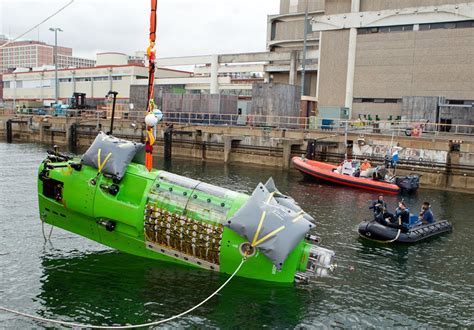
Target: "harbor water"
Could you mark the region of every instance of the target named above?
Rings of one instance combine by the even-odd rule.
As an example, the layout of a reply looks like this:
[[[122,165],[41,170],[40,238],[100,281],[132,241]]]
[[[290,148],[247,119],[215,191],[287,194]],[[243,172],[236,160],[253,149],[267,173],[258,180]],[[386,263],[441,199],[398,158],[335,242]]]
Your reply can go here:
[[[306,285],[282,285],[236,278],[219,294],[197,310],[166,325],[172,327],[246,328],[345,327],[474,327],[474,219],[473,215],[474,195],[421,189],[415,195],[404,198],[415,213],[423,201],[431,201],[436,219],[447,219],[454,224],[454,232],[414,245],[386,245],[370,242],[358,237],[357,224],[371,215],[368,209],[368,200],[378,197],[368,192],[304,180],[299,172],[243,165],[175,159],[167,164],[157,159],[155,167],[242,192],[251,193],[258,183],[273,177],[279,190],[292,197],[317,220],[317,232],[322,238],[322,245],[336,251],[338,267],[331,276]],[[51,242],[45,244],[38,212],[36,187],[37,167],[46,154],[46,146],[35,144],[7,144],[0,141],[0,305],[43,317],[99,325],[137,324],[165,318],[191,308],[209,295],[226,280],[227,275],[127,255],[57,228],[52,229]],[[40,328],[48,325],[0,312],[0,328]],[[390,207],[394,208],[399,196],[385,197]],[[45,226],[45,235],[49,235],[50,226]]]

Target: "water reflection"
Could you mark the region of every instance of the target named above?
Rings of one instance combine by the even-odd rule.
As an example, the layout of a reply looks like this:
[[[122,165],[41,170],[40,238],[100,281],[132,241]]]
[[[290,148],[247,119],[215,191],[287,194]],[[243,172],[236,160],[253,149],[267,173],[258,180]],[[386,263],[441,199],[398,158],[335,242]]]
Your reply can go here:
[[[332,277],[307,286],[278,286],[274,284],[236,279],[216,297],[186,317],[165,326],[172,327],[277,328],[350,327],[473,327],[474,275],[474,262],[472,257],[474,233],[472,211],[474,195],[422,189],[406,199],[413,212],[426,200],[432,203],[435,217],[451,221],[455,227],[452,233],[410,246],[381,244],[359,239],[357,228],[359,222],[371,215],[367,201],[376,198],[376,194],[303,180],[300,172],[246,165],[174,158],[166,167],[170,172],[250,194],[259,182],[264,182],[272,175],[280,191],[290,195],[317,220],[316,231],[321,235],[324,245],[336,251],[338,267]],[[45,147],[33,144],[0,144],[0,227],[2,235],[0,241],[0,299],[5,306],[58,319],[102,324],[125,323],[139,323],[162,318],[179,313],[204,299],[228,277],[223,275],[140,258],[113,251],[82,237],[55,228],[52,235],[53,247],[44,244],[38,215],[36,191],[37,166],[45,156]],[[33,328],[42,325],[0,313],[0,328]],[[394,209],[400,196],[385,196],[390,209]],[[165,168],[162,158],[153,163],[159,168]],[[21,162],[10,155],[22,155]]]
[[[106,251],[70,256],[44,255],[41,259],[43,274],[41,278],[41,291],[37,298],[42,307],[38,314],[46,317],[53,316],[83,322],[107,325],[113,324],[140,323],[165,318],[183,311],[200,302],[222,284],[227,277],[217,273],[134,257],[113,251]],[[171,326],[189,326],[194,325],[228,327],[244,326],[250,324],[257,328],[265,326],[291,328],[297,326],[310,298],[305,296],[304,291],[292,285],[277,285],[271,283],[235,278],[228,287],[206,304],[186,317],[168,325]]]

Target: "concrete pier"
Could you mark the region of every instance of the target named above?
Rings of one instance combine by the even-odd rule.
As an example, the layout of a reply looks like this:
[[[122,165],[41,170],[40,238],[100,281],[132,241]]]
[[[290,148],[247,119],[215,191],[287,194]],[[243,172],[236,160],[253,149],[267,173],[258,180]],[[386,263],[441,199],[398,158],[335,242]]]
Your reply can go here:
[[[241,136],[224,135],[223,137],[224,141],[224,162],[227,163],[230,161],[230,156],[232,151],[232,147],[233,143],[238,143],[243,140],[243,137]]]

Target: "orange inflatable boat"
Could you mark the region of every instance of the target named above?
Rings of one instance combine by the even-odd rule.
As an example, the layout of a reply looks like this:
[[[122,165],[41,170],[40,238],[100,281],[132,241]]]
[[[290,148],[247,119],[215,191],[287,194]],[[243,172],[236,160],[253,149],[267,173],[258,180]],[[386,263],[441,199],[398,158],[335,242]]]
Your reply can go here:
[[[338,184],[387,194],[398,194],[400,191],[400,187],[393,183],[384,181],[375,180],[371,178],[359,177],[339,173],[336,166],[329,164],[298,157],[293,157],[292,160],[293,165],[301,172],[321,180],[327,181]]]

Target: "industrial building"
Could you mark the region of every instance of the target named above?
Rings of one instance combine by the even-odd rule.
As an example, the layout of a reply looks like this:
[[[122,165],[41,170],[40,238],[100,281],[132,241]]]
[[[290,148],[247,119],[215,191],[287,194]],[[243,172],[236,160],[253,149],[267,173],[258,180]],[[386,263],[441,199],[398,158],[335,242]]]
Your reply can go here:
[[[474,2],[462,0],[280,0],[280,14],[269,16],[267,44],[269,51],[275,52],[292,49],[302,53],[304,34],[304,13],[307,7],[312,31],[307,34],[308,50],[318,50],[316,84],[311,83],[309,94],[318,97],[318,108],[347,108],[350,118],[389,119],[401,118],[408,119],[429,119],[437,122],[470,124],[474,122],[472,105],[474,98]],[[291,73],[282,73],[278,75],[278,81],[286,81]]]
[[[455,0],[280,0],[280,13],[267,16],[267,52],[223,54],[156,59],[160,71],[156,74],[157,93],[234,95],[240,100],[250,100],[256,83],[274,83],[290,85],[293,89],[277,88],[288,91],[291,98],[298,93],[304,102],[301,107],[288,108],[287,116],[312,116],[369,120],[419,119],[448,124],[474,124],[473,106],[474,96],[474,1]],[[111,89],[117,89],[120,97],[142,107],[140,100],[147,83],[147,71],[143,53],[127,58],[124,54],[104,53],[98,55],[96,66],[90,69],[82,68],[59,70],[60,98],[67,98],[75,91],[85,92],[88,98],[98,98]],[[31,98],[52,101],[54,93],[52,70],[33,70],[33,72],[18,72],[4,75],[4,99],[8,102]],[[194,107],[175,106],[171,109],[194,111]],[[194,66],[193,72],[183,72],[180,68]],[[318,111],[313,111],[317,101]]]
[[[139,64],[129,64],[129,58],[126,54],[111,52],[97,54],[97,61],[95,67],[58,69],[58,100],[66,104],[74,93],[85,93],[88,101],[93,105],[103,101],[107,93],[111,90],[118,92],[117,98],[127,104],[130,96],[130,85],[135,84],[146,84],[148,77],[148,68]],[[51,67],[41,67],[30,69],[17,69],[14,73],[3,74],[3,95],[6,105],[14,108],[23,104],[27,106],[33,102],[49,105],[55,102],[55,70]],[[166,69],[158,69],[157,74],[164,78],[188,77],[190,72]]]

